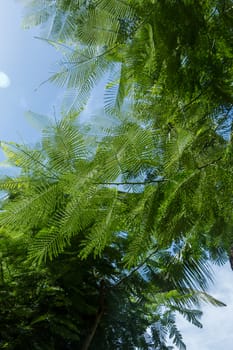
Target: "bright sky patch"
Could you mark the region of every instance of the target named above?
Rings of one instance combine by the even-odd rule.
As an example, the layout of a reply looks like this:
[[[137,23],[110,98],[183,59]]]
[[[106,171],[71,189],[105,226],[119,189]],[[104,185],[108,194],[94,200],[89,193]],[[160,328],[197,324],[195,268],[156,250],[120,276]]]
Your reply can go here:
[[[5,88],[9,87],[11,83],[10,79],[4,72],[0,72],[0,88]]]

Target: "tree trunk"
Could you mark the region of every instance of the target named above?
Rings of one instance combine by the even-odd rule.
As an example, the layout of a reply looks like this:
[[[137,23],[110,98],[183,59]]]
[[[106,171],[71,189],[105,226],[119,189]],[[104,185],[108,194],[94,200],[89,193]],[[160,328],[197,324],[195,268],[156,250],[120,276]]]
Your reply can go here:
[[[96,316],[95,322],[92,328],[90,333],[87,337],[81,349],[82,350],[88,350],[91,343],[93,339],[96,332],[98,326],[104,313],[105,305],[105,284],[104,280],[101,280],[100,283],[99,302],[99,308],[98,312]]]
[[[87,337],[83,345],[81,350],[88,350],[91,343],[96,332],[98,326],[102,317],[104,311],[102,309],[98,314],[96,318],[95,322],[90,333]]]

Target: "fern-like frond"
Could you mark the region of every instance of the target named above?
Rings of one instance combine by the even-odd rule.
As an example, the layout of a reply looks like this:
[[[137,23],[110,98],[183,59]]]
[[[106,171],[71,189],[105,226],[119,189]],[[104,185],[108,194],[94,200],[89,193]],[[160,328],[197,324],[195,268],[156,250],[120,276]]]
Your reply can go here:
[[[110,244],[112,240],[113,235],[116,225],[115,223],[117,219],[115,211],[115,204],[116,200],[113,196],[112,202],[105,214],[104,209],[95,225],[90,229],[88,234],[82,243],[83,247],[80,252],[80,257],[83,259],[87,258],[92,252],[95,258],[101,255],[106,246]]]
[[[190,148],[190,146],[193,141],[193,137],[190,132],[185,131],[187,130],[180,129],[175,131],[176,135],[176,137],[169,136],[174,132],[172,130],[168,132],[168,144],[166,148],[167,154],[165,154],[165,170],[171,169],[174,170],[178,168],[179,166],[179,162],[182,157],[184,151],[188,148]]]
[[[103,76],[109,69],[109,63],[106,59],[104,50],[100,47],[95,48],[91,47],[83,48],[81,46],[69,54],[68,52],[61,63],[61,70],[57,73],[51,76],[50,80],[60,86],[66,86],[66,91],[64,99],[64,105],[63,109],[65,114],[75,111],[80,111],[85,105],[94,86],[100,81]]]
[[[54,227],[45,228],[40,231],[39,232],[30,244],[28,249],[29,259],[40,264],[45,261],[49,258],[51,260],[59,255],[69,243],[69,238],[61,232],[58,228]]]
[[[201,328],[203,327],[201,322],[199,320],[201,317],[203,313],[200,310],[196,309],[197,310],[191,309],[185,309],[179,308],[177,311],[189,322],[196,326],[196,327]]]
[[[19,0],[24,3],[25,13],[22,25],[25,28],[30,28],[36,26],[41,26],[42,37],[56,41],[61,42],[71,42],[71,39],[74,38],[75,26],[76,19],[75,18],[75,13],[71,10],[71,6],[65,9],[61,6],[59,6],[59,2],[55,1],[43,0]]]
[[[126,253],[124,259],[127,267],[130,268],[134,266],[143,261],[146,257],[149,251],[149,255],[155,250],[155,241],[152,237],[153,229],[153,224],[148,226],[148,216],[153,220],[154,213],[148,213],[148,209],[150,212],[150,204],[153,199],[155,194],[155,190],[153,186],[147,186],[144,191],[143,195],[138,196],[138,195],[134,198],[132,198],[132,202],[129,201],[129,211],[125,220],[125,229],[128,233],[129,245]]]
[[[43,0],[22,0],[23,5],[25,6],[26,10],[25,18],[22,24],[24,28],[28,28],[46,23],[51,17],[53,14],[55,10],[56,13],[56,3],[55,1]]]
[[[224,307],[227,305],[223,302],[218,300],[212,296],[207,293],[203,291],[196,291],[196,294],[200,300],[206,303],[212,304],[212,305],[216,307],[216,306],[219,307]]]
[[[134,181],[138,177],[142,179],[145,178],[146,170],[157,165],[157,158],[154,152],[154,139],[153,130],[146,129],[136,124],[131,124],[129,123],[122,126],[115,130],[117,136],[111,137],[111,143],[108,137],[105,138],[97,152],[96,158],[102,164],[104,171],[100,181],[107,181],[115,180],[119,177],[122,183],[127,186],[127,182]]]
[[[173,322],[166,320],[167,324],[169,325],[170,322],[169,333],[169,338],[173,340],[173,343],[177,346],[179,350],[186,350],[186,346],[184,342],[183,343],[183,338],[180,331],[178,329],[175,323],[175,321]]]
[[[0,180],[0,190],[7,191],[19,191],[29,187],[29,180],[26,176],[25,179],[23,177],[17,178],[5,177],[1,179]]]
[[[66,5],[63,1],[59,2],[53,1],[52,2],[39,0],[37,3],[32,0],[26,2],[25,6],[27,10],[24,23],[30,26],[43,24],[42,38],[62,51],[64,58],[61,65],[61,70],[53,75],[50,80],[62,86],[66,86],[66,92],[64,100],[64,111],[67,112],[82,109],[90,95],[90,91],[94,86],[106,73],[112,69],[113,60],[108,58],[114,55],[114,50],[122,40],[126,40],[134,25],[136,18],[132,6],[122,1],[117,1],[113,0],[109,1],[104,0],[96,2],[91,5],[85,1],[71,2]],[[123,92],[127,92],[122,81],[126,82],[126,74],[128,70],[123,67],[119,76],[120,81],[116,103],[118,106],[121,101]],[[70,49],[67,45],[71,45]]]
[[[55,211],[56,206],[59,206],[59,200],[61,199],[61,195],[59,187],[56,183],[49,185],[41,183],[34,183],[33,186],[27,188],[26,190],[21,198],[10,202],[5,205],[0,217],[1,225],[10,227],[16,230],[22,230],[22,228],[29,230],[32,228],[46,224]]]
[[[134,88],[133,80],[132,78],[132,74],[128,67],[120,62],[116,62],[115,66],[112,66],[105,89],[104,100],[104,107],[107,114],[115,116],[119,116],[119,114],[124,113],[129,109],[129,100],[131,105],[135,103],[133,94]]]
[[[83,136],[75,126],[63,119],[60,121],[53,127],[45,129],[43,133],[43,138],[42,145],[46,150],[47,156],[49,159],[49,166],[59,173],[67,173],[74,170],[77,162],[80,160],[87,158],[87,147],[85,142]]]
[[[89,188],[80,193],[77,190],[69,195],[73,197],[69,202],[64,210],[60,213],[58,212],[56,219],[60,220],[60,228],[66,235],[71,236],[79,233],[84,230],[88,227],[93,224],[94,220],[96,217],[98,209],[94,207],[92,208],[88,203],[91,199],[96,189],[89,187]],[[83,189],[80,185],[80,190]]]
[[[34,147],[34,148],[24,145],[20,145],[16,143],[12,142],[7,142],[1,141],[1,147],[7,158],[8,163],[12,166],[15,166],[22,169],[23,172],[27,173],[31,172],[32,173],[37,174],[38,177],[44,175],[45,171],[48,177],[56,178],[54,171],[47,166],[46,156],[44,152],[42,151],[40,147]]]
[[[110,0],[112,1],[104,0],[100,0],[102,1],[98,1],[98,5],[97,6],[99,10],[103,10],[110,14],[112,16],[116,18],[121,19],[133,20],[135,17],[135,13],[132,7],[127,2],[120,0]]]
[[[191,226],[190,220],[186,218],[186,211],[183,205],[183,198],[190,198],[194,194],[191,192],[194,187],[193,185],[197,186],[195,190],[197,189],[198,185],[198,181],[200,177],[200,172],[196,171],[191,171],[188,173],[182,173],[174,176],[171,180],[166,183],[166,189],[171,189],[166,193],[165,191],[163,202],[162,200],[157,214],[156,225],[159,228],[157,233],[161,240],[166,244],[166,239],[168,243],[172,236],[174,239],[174,232],[177,232],[178,236],[181,235],[188,230]],[[180,226],[180,232],[175,228]],[[166,229],[166,238],[163,234]],[[176,208],[176,213],[174,213],[174,208]]]
[[[52,124],[51,120],[48,116],[39,114],[29,110],[27,111],[26,111],[24,115],[27,120],[32,126],[40,131],[41,131],[47,127],[51,126]]]
[[[80,41],[83,44],[90,46],[90,47],[99,45],[101,46],[110,47],[115,44],[118,36],[118,32],[120,27],[120,23],[118,18],[103,10],[104,9],[100,10],[98,6],[94,9],[90,9],[87,13],[85,13],[80,17],[79,24],[77,30],[77,34]]]

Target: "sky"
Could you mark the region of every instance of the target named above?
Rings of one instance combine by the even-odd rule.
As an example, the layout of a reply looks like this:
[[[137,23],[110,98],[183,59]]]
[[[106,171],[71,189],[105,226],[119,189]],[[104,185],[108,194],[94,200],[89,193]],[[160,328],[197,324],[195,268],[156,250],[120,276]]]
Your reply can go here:
[[[62,92],[55,86],[49,83],[43,85],[37,90],[38,86],[49,77],[54,70],[55,64],[60,58],[55,49],[44,42],[33,38],[39,35],[38,29],[24,31],[21,27],[22,13],[22,7],[13,0],[0,0],[0,113],[0,140],[29,143],[33,143],[40,139],[40,134],[38,130],[32,127],[25,117],[25,113],[29,110],[40,114],[53,115],[54,111],[59,114],[59,105],[61,100]],[[209,293],[227,304],[227,307],[221,308],[217,308],[207,305],[202,306],[204,314],[202,321],[204,326],[202,330],[191,325],[180,317],[177,318],[179,328],[182,334],[188,350],[217,350],[221,349],[228,350],[233,350],[233,332],[232,328],[233,322],[233,270],[232,272],[228,263],[223,268],[215,267],[215,284],[211,286]],[[88,107],[88,114],[93,112],[92,102],[99,108],[98,96],[90,100]],[[4,158],[1,153],[0,155],[0,160]]]
[[[215,283],[210,287],[209,294],[228,305],[225,307],[214,307],[206,304],[202,306],[203,316],[201,320],[203,327],[202,329],[193,326],[181,317],[177,317],[177,325],[183,336],[183,338],[188,350],[217,350],[221,349],[226,350],[233,350],[233,331],[232,327],[233,323],[233,272],[230,267],[229,262],[222,267],[213,267],[215,279]]]
[[[22,30],[21,25],[23,12],[21,5],[13,0],[0,0],[0,99],[0,140],[23,142],[27,143],[32,142],[39,138],[39,134],[37,130],[31,126],[25,117],[25,111],[30,110],[43,114],[52,114],[53,106],[57,105],[57,100],[59,97],[59,90],[51,83],[43,84],[38,90],[38,86],[49,77],[54,70],[55,63],[60,57],[53,47],[52,47],[45,42],[34,38],[34,36],[39,34],[38,29],[30,30]]]

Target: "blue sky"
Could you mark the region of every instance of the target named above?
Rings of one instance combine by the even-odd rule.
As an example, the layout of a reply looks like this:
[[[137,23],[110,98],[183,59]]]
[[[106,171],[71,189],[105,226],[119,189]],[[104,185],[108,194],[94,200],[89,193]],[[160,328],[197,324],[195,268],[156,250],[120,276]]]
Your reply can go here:
[[[38,131],[29,124],[24,115],[27,110],[31,110],[40,114],[53,114],[53,108],[55,106],[59,115],[59,105],[61,98],[61,91],[53,85],[48,83],[43,85],[36,91],[35,90],[43,81],[47,79],[52,72],[56,62],[60,57],[54,48],[39,40],[34,39],[34,36],[39,34],[37,29],[26,31],[21,29],[20,25],[22,17],[22,7],[12,0],[0,0],[0,71],[6,74],[9,78],[11,83],[7,88],[0,88],[0,140],[12,141],[29,143],[34,142],[39,139],[40,135]],[[204,328],[200,330],[186,322],[182,318],[178,317],[178,324],[187,345],[187,350],[218,350],[221,348],[225,350],[233,350],[233,334],[232,330],[233,320],[233,273],[230,268],[228,263],[223,268],[215,268],[216,284],[210,288],[210,293],[217,298],[228,304],[227,308],[216,308],[209,306],[203,306],[204,315],[203,320]],[[102,104],[99,100],[99,96],[93,96],[88,105],[88,113],[92,114],[94,111],[92,104],[95,104],[95,109],[99,109]],[[0,75],[0,87],[1,85],[1,73]]]
[[[9,78],[11,82],[10,86],[6,88],[0,88],[0,104],[1,108],[0,121],[0,140],[9,140],[29,142],[33,141],[39,137],[38,131],[30,126],[24,115],[26,110],[31,110],[43,114],[48,114],[52,112],[52,107],[56,104],[59,97],[59,90],[53,85],[49,83],[42,85],[36,92],[35,90],[40,84],[48,78],[53,71],[54,63],[60,58],[55,49],[42,41],[34,39],[34,36],[39,34],[37,29],[27,31],[21,29],[22,11],[22,7],[13,0],[0,0],[0,46],[1,50],[0,61],[0,72],[4,72]]]
[[[228,263],[222,267],[213,267],[215,274],[215,283],[210,287],[209,294],[227,304],[227,307],[214,307],[206,304],[202,306],[203,316],[201,321],[204,328],[200,329],[191,325],[181,317],[177,317],[177,324],[182,334],[188,350],[233,350],[233,333],[232,329],[233,321],[233,273]]]

